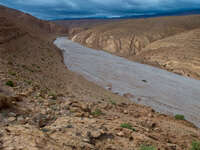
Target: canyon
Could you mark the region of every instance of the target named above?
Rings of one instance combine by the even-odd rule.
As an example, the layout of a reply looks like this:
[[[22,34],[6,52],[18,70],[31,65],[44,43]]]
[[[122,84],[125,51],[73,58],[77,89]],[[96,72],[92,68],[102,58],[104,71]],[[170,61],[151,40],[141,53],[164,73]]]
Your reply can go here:
[[[172,72],[197,79],[200,79],[199,60],[200,53],[199,48],[200,47],[199,40],[199,33],[200,15],[189,15],[187,16],[177,16],[163,17],[140,19],[136,19],[114,20],[113,22],[105,21],[91,21],[91,24],[86,20],[87,23],[75,22],[76,26],[74,24],[70,29],[69,36],[72,41],[77,42],[90,48],[104,50],[115,55],[124,57],[130,60],[152,65]],[[69,27],[71,25],[66,21],[62,21],[66,23],[62,25]],[[94,22],[98,22],[97,26]]]

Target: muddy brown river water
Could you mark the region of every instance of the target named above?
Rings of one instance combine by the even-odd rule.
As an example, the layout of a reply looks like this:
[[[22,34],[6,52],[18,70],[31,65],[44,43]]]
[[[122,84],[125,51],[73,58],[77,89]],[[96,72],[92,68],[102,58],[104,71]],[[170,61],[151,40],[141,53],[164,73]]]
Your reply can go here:
[[[146,65],[133,62],[123,58],[116,56],[110,54],[103,51],[91,49],[80,45],[69,40],[65,37],[60,37],[55,40],[54,44],[63,51],[64,61],[69,70],[77,73],[82,75],[87,79],[105,88],[108,88],[108,85],[112,85],[112,91],[121,95],[126,93],[130,93],[135,96],[131,100],[137,103],[146,105],[151,107],[157,111],[163,113],[171,115],[179,114],[183,114],[187,120],[193,122],[196,126],[200,127],[200,81],[193,79],[185,77],[160,69]],[[142,100],[138,101],[138,98]]]

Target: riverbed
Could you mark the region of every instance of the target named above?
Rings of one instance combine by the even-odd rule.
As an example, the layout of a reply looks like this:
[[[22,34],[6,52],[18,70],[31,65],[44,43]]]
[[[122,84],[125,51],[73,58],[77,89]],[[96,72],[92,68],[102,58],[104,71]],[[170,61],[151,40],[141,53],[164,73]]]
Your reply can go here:
[[[64,62],[68,69],[72,71],[82,75],[88,80],[93,82],[105,88],[112,90],[112,92],[122,95],[126,93],[130,93],[130,95],[134,95],[130,99],[136,103],[145,105],[150,106],[157,111],[163,113],[170,115],[181,114],[185,116],[187,120],[193,122],[196,126],[200,127],[200,81],[190,78],[181,76],[164,70],[147,65],[142,64],[130,61],[124,58],[112,55],[103,51],[87,48],[77,43],[75,43],[65,37],[60,37],[55,40],[54,43],[56,46],[62,50],[64,58]]]

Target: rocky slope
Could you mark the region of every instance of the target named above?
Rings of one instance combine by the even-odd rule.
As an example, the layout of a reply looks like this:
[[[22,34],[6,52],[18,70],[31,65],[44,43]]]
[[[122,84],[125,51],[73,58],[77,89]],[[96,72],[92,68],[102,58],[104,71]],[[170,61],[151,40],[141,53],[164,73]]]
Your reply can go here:
[[[162,40],[159,40],[148,45],[140,55],[142,59],[149,63],[154,63],[156,62],[161,68],[166,69],[175,73],[190,77],[197,79],[200,79],[200,29],[196,29],[190,31],[178,34],[174,36],[169,37]]]
[[[70,36],[73,41],[78,42],[91,48],[100,49],[107,51],[114,54],[132,59],[141,62],[161,67],[163,63],[165,64],[169,62],[159,59],[155,59],[155,58],[167,53],[167,56],[170,62],[172,57],[179,58],[184,54],[183,62],[185,59],[189,60],[190,58],[186,56],[192,55],[199,56],[199,51],[195,50],[191,46],[191,44],[187,46],[188,50],[182,50],[180,47],[176,54],[169,52],[173,50],[173,45],[167,45],[167,48],[159,51],[165,51],[163,52],[154,54],[154,60],[150,59],[153,54],[150,52],[148,52],[148,46],[155,41],[154,45],[158,45],[159,47],[159,42],[155,42],[180,33],[186,32],[194,29],[199,28],[200,22],[200,15],[194,15],[192,16],[178,16],[157,18],[124,20],[120,20],[115,22],[93,26],[86,30],[79,30],[79,32],[70,32],[71,34]],[[179,67],[179,69],[172,65],[171,68],[166,68],[169,70],[183,75],[190,76],[195,78],[200,79],[198,75],[200,72],[194,69],[187,72],[185,68]],[[184,40],[180,41],[184,43],[190,41],[191,33],[189,37],[185,34]],[[193,46],[198,47],[199,46],[199,42],[193,42]],[[193,66],[197,63],[192,61],[190,62]],[[145,52],[145,59],[143,56],[143,52]],[[174,43],[176,43],[176,39],[174,39]],[[196,36],[194,34],[194,39]],[[178,63],[181,64],[181,62]]]
[[[159,149],[171,150],[175,149],[180,150],[187,150],[192,147],[191,142],[200,140],[200,130],[184,120],[177,120],[172,117],[157,113],[150,108],[132,103],[125,98],[111,93],[87,81],[80,76],[69,71],[63,63],[62,57],[60,51],[53,45],[53,41],[56,37],[55,33],[50,33],[39,26],[37,26],[37,22],[23,22],[16,17],[5,17],[6,14],[14,11],[0,6],[0,19],[1,17],[0,26],[0,149],[10,150],[13,149],[24,149],[35,150],[39,149],[46,150],[52,149],[57,150],[83,149],[94,150],[117,149],[115,150],[128,149],[139,149],[144,145],[148,147],[154,146]]]

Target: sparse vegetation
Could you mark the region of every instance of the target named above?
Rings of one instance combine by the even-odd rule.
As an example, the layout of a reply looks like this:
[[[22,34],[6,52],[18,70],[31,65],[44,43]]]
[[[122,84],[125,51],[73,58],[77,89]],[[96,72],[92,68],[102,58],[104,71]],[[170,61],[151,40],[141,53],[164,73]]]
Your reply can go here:
[[[140,150],[157,150],[154,146],[150,146],[142,145],[140,148]]]
[[[133,128],[131,124],[127,123],[124,123],[120,125],[120,127],[132,130],[132,131],[136,131],[135,128]]]
[[[12,87],[14,87],[14,85],[13,81],[10,80],[6,82],[6,85]]]
[[[178,114],[176,116],[175,114],[175,119],[178,120],[185,120],[185,119],[184,115]]]
[[[42,128],[41,131],[45,133],[51,131],[51,130],[46,128]]]
[[[193,141],[191,147],[191,149],[189,150],[200,150],[200,141]]]
[[[9,72],[10,75],[15,76],[16,76],[16,73],[14,72]]]
[[[116,105],[116,102],[112,100],[110,100],[110,103],[114,105]]]
[[[101,110],[100,109],[96,109],[93,113],[92,111],[92,115],[95,116],[99,116],[103,114]]]

